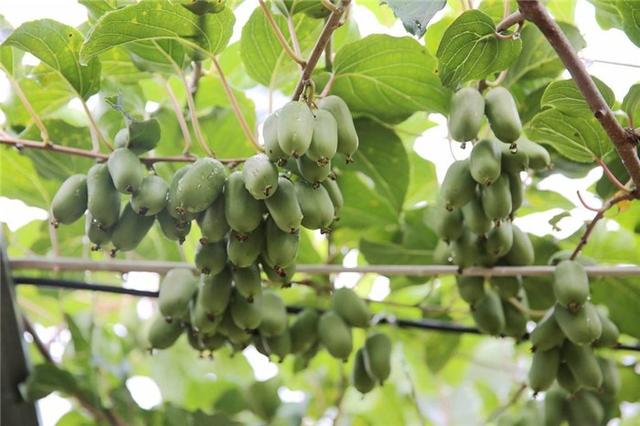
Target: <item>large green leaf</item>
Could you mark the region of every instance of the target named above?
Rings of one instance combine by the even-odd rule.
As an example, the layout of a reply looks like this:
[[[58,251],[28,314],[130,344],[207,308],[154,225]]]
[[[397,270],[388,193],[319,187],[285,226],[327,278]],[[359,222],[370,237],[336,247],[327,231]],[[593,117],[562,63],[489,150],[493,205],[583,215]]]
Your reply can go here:
[[[71,27],[50,19],[42,19],[25,23],[18,28],[4,41],[3,45],[16,47],[30,53],[55,70],[70,84],[80,97],[85,99],[98,91],[100,86],[100,62],[96,59],[86,61],[86,65],[82,65],[79,56],[80,49],[84,40],[80,32]]]
[[[541,100],[541,106],[544,108],[555,108],[564,114],[572,116],[593,116],[591,110],[584,97],[573,80],[569,80],[555,81],[547,86]],[[608,105],[612,108],[615,101],[615,94],[607,85],[597,78],[593,77],[594,82]]]
[[[93,26],[81,51],[81,59],[86,62],[92,58],[115,47],[134,42],[169,40],[176,40],[188,47],[211,54],[217,54],[226,46],[232,34],[235,18],[231,10],[227,8],[217,14],[207,14],[200,17],[192,13],[178,3],[144,0],[139,3],[106,13]],[[118,31],[114,32],[115,27]]]
[[[402,245],[389,242],[378,242],[362,239],[358,248],[369,264],[397,264],[422,265],[432,263],[432,258],[433,250],[429,249],[412,248],[408,248]]]
[[[354,114],[366,114],[388,122],[395,122],[403,120],[416,111],[425,111],[446,113],[451,92],[442,86],[435,73],[435,61],[425,48],[409,37],[399,38],[377,34],[346,45],[336,53],[334,64],[335,80],[331,93],[341,96],[347,103]]]
[[[6,146],[0,148],[0,195],[9,198],[18,199],[31,206],[48,209],[53,196],[57,190],[58,185],[54,182],[41,178],[38,174],[31,159],[27,156],[22,154],[12,147]]]
[[[640,306],[640,288],[637,283],[637,280],[620,278],[609,277],[591,281],[591,296],[594,303],[606,305],[609,309],[609,314],[612,319],[620,329],[620,331],[640,339],[640,327],[638,327],[638,306]]]
[[[269,24],[261,8],[256,8],[243,28],[240,44],[240,51],[242,60],[250,77],[257,82],[265,86],[273,88],[296,80],[299,74],[298,66],[285,52],[275,35],[273,29]],[[301,49],[304,53],[311,48],[322,26],[322,22],[311,18],[304,14],[297,14],[293,19]],[[291,38],[288,30],[286,18],[279,15],[274,17],[277,24],[287,39],[287,42],[291,45]]]
[[[617,0],[616,5],[620,13],[620,16],[622,20],[622,28],[632,42],[638,46],[640,46],[640,3],[636,0]]]
[[[623,101],[622,108],[627,114],[632,123],[637,124],[640,120],[640,84],[634,84],[629,90]]]
[[[622,17],[620,16],[620,12],[616,6],[616,2],[609,0],[587,0],[595,6],[596,14],[596,20],[600,27],[606,30],[613,28],[622,28]]]
[[[406,30],[417,37],[422,37],[426,30],[428,24],[435,14],[446,5],[446,0],[437,0],[420,2],[412,0],[388,0],[387,3],[397,17],[400,18]]]
[[[471,10],[464,13],[454,21],[444,34],[436,55],[439,61],[438,67],[440,78],[445,86],[455,89],[458,84],[471,80],[486,78],[493,73],[507,68],[517,58],[522,46],[521,39],[499,39],[496,35],[496,26],[489,16],[478,10]]]

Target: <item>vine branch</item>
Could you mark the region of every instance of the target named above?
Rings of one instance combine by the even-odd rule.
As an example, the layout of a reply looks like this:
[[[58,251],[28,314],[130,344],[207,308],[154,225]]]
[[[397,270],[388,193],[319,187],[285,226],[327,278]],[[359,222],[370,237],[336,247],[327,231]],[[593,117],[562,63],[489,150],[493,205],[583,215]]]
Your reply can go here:
[[[299,100],[304,88],[309,82],[312,73],[326,47],[332,34],[340,25],[340,20],[345,11],[350,4],[351,0],[341,0],[341,4],[330,14],[320,35],[308,59],[305,67],[303,68],[302,73],[294,92],[293,100]]]
[[[635,186],[632,198],[638,198],[640,187],[640,162],[636,150],[637,142],[632,132],[624,129],[617,120],[593,81],[584,64],[580,59],[565,35],[543,5],[537,0],[518,0],[520,11],[524,17],[539,28],[558,55],[571,75],[593,113],[607,133],[630,176]]]
[[[306,63],[299,55],[300,54],[293,50],[289,44],[280,28],[276,22],[269,8],[265,3],[264,0],[259,0],[259,4],[262,10],[278,41],[284,50],[287,55],[294,61],[302,67],[305,67]],[[292,38],[293,40],[293,33]],[[294,45],[295,48],[295,42]]]

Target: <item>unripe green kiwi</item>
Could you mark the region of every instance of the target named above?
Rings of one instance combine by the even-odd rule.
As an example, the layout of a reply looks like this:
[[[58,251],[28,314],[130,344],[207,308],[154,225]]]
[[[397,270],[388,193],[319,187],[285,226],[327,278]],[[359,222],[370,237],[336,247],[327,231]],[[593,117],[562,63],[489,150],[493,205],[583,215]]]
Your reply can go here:
[[[353,370],[352,377],[352,381],[354,386],[360,393],[365,394],[371,391],[376,385],[376,381],[371,377],[367,371],[366,367],[365,356],[365,352],[364,348],[360,348],[356,353],[354,360]]]
[[[190,301],[197,289],[198,285],[198,281],[190,270],[185,268],[174,268],[169,271],[161,281],[160,286],[158,301],[159,310],[165,318],[174,319],[181,319],[187,314]]]
[[[258,153],[247,159],[244,164],[242,172],[245,187],[250,194],[255,198],[260,200],[268,198],[274,194],[277,190],[278,180],[278,169],[265,153]]]
[[[348,325],[356,327],[368,327],[371,314],[368,307],[364,301],[351,289],[344,287],[335,290],[332,296],[332,308]]]
[[[368,336],[365,342],[365,366],[370,377],[377,379],[381,384],[389,377],[391,370],[391,352],[392,348],[391,341],[387,335],[382,333],[375,333],[369,336]]]
[[[198,270],[204,274],[211,274],[215,275],[221,272],[225,267],[227,260],[227,255],[224,242],[203,244],[199,243],[195,255],[195,264]]]
[[[141,184],[144,177],[144,169],[137,156],[131,150],[124,148],[118,148],[112,152],[109,156],[107,163],[110,175],[114,185],[117,190],[122,193],[133,193],[137,191]]]
[[[349,327],[338,314],[332,311],[326,311],[320,318],[318,325],[318,333],[320,341],[332,356],[336,358],[346,360],[351,352],[353,347],[351,331]]]
[[[76,221],[83,215],[87,208],[87,178],[85,175],[77,174],[71,176],[65,180],[56,193],[51,204],[52,222],[56,227],[58,223],[66,224],[70,224]]]
[[[532,390],[537,393],[548,389],[553,383],[556,377],[556,373],[560,363],[560,350],[557,348],[553,348],[546,351],[538,350],[534,352],[532,364],[529,371],[529,384]]]

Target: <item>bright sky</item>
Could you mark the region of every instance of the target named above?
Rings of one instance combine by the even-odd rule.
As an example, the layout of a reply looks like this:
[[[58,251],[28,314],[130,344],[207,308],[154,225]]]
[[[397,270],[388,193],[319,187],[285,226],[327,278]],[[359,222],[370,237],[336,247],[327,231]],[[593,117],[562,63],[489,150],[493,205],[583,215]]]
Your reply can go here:
[[[617,99],[621,101],[630,86],[638,81],[636,68],[592,62],[598,60],[628,63],[638,60],[637,49],[620,30],[602,31],[594,20],[594,7],[585,0],[578,0],[576,19],[587,42],[587,48],[580,53],[586,61],[590,72],[604,81],[614,90]],[[601,202],[585,190],[601,177],[600,170],[595,170],[584,179],[572,180],[559,175],[551,176],[539,184],[540,188],[559,192],[575,204],[570,217],[564,219],[558,224],[562,231],[555,232],[548,223],[549,219],[561,211],[556,209],[516,219],[516,223],[529,232],[539,235],[551,234],[563,238],[573,233],[594,214],[581,207],[576,195],[576,190],[580,190],[589,204],[596,206]],[[76,27],[87,19],[86,9],[74,0],[1,0],[0,13],[15,27],[24,22],[42,18],[51,18]],[[463,151],[456,142],[450,148],[446,138],[446,123],[444,117],[435,114],[429,117],[439,125],[430,129],[416,140],[415,149],[420,155],[436,164],[438,177],[440,180],[453,160],[467,157],[470,150]],[[6,222],[13,231],[33,220],[46,220],[46,211],[29,207],[19,201],[0,197],[0,222]],[[127,386],[140,406],[149,408],[161,403],[161,395],[155,383],[150,378],[137,376],[127,380]],[[398,22],[391,28],[381,26],[369,10],[357,5],[353,12],[363,36],[373,33],[387,33],[398,36],[405,35],[402,25]],[[71,407],[67,401],[54,394],[40,401],[44,426],[53,425]],[[253,349],[246,349],[245,355],[254,369],[256,378],[262,380],[277,374],[278,367]],[[233,38],[238,39],[240,30],[257,4],[257,0],[248,0],[236,10],[237,20]],[[388,280],[380,276],[374,283],[371,298],[381,300],[389,291]],[[259,105],[267,105],[266,90],[257,89],[249,92],[257,106],[259,115],[263,116],[267,111]],[[136,287],[145,282],[157,287],[157,279],[148,281],[149,277],[129,274],[126,285]],[[361,274],[341,274],[337,281],[338,286],[354,286]],[[301,399],[301,394],[282,387],[280,394],[282,398],[293,401]],[[141,300],[137,309],[141,317],[149,315],[151,308],[149,301]],[[9,85],[4,76],[0,76],[0,99],[8,95]],[[352,251],[345,260],[345,266],[355,266],[358,252]],[[276,97],[276,102],[285,103],[286,97]],[[49,330],[41,329],[44,338]]]

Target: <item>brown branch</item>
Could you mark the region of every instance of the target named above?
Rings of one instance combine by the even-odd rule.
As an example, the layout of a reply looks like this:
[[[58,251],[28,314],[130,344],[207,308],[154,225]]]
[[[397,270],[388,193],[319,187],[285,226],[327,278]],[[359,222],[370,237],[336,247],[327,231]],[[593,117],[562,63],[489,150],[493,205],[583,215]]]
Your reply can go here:
[[[306,65],[303,69],[302,73],[294,92],[293,100],[299,100],[304,88],[309,82],[312,73],[326,47],[332,34],[340,25],[340,19],[352,0],[341,0],[341,5],[334,11],[330,14],[320,35],[310,55]]]
[[[632,133],[625,130],[616,119],[588,72],[567,38],[542,4],[537,0],[518,0],[520,11],[525,17],[539,28],[564,64],[596,117],[613,143],[616,150],[635,185],[634,196],[637,197],[640,189],[640,162],[636,150],[636,142]]]
[[[517,11],[510,14],[505,17],[496,27],[496,32],[500,33],[507,30],[514,25],[522,23],[525,18],[521,11]]]
[[[305,61],[292,49],[274,18],[269,8],[265,3],[264,0],[259,0],[259,4],[264,13],[265,17],[267,21],[271,27],[278,41],[288,56],[302,67],[306,65]]]
[[[621,193],[607,200],[599,210],[591,221],[587,226],[578,244],[574,250],[570,258],[574,260],[587,243],[589,238],[599,221],[604,218],[604,213],[622,201],[631,200],[635,198],[633,194],[629,193]]]
[[[10,135],[0,131],[0,144],[15,146],[18,150],[27,149],[35,149],[78,156],[88,158],[92,158],[103,161],[108,159],[108,155],[103,153],[60,145],[52,143],[45,145],[40,141],[35,141],[11,137]],[[193,162],[197,160],[197,157],[178,156],[155,156],[153,157],[143,157],[139,160],[147,165],[163,162]],[[218,159],[220,162],[232,165],[245,161],[245,158],[230,158],[226,159]]]

